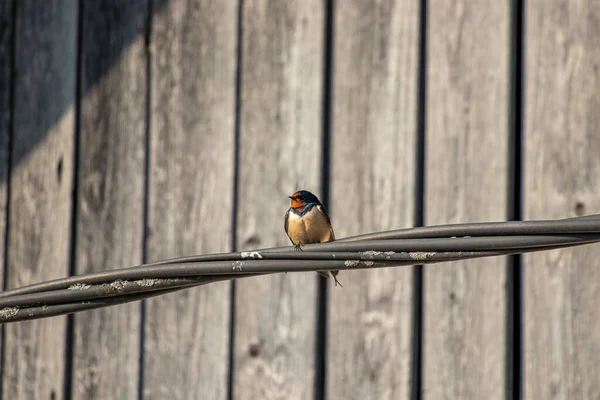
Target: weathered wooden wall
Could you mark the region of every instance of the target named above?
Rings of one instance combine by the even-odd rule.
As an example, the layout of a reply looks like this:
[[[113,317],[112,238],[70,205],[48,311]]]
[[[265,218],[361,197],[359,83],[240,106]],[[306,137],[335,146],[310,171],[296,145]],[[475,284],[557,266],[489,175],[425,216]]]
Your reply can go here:
[[[80,274],[141,263],[144,226],[145,154],[147,77],[146,64],[145,29],[148,13],[148,2],[138,0],[129,2],[111,1],[81,3],[81,60],[79,66],[79,136],[74,253],[75,273]],[[72,397],[77,399],[98,398],[134,398],[137,394],[137,381],[139,374],[140,304],[134,303],[75,315],[72,351]]]
[[[476,7],[465,1],[442,0],[430,3],[427,15],[427,35],[426,124],[424,218],[425,225],[433,225],[466,222],[506,220],[508,207],[509,102],[510,56],[509,45],[510,11],[508,2],[483,1]],[[427,398],[468,398],[505,399],[510,389],[506,387],[506,349],[509,314],[507,307],[507,260],[502,257],[488,260],[474,260],[425,267],[423,293],[423,390]]]
[[[16,48],[3,50],[12,54],[10,99],[11,120],[8,192],[8,214],[6,231],[5,286],[11,288],[63,276],[70,272],[71,234],[71,220],[74,204],[73,187],[75,164],[75,137],[78,31],[78,9],[76,1],[53,0],[42,2],[27,0],[13,3],[14,10],[11,25],[4,34],[12,34],[11,43]],[[56,318],[6,325],[3,350],[2,387],[3,398],[7,399],[63,397],[66,368],[66,316]]]
[[[593,0],[574,2],[566,0],[555,1],[533,0],[528,2],[526,18],[525,64],[524,172],[523,180],[524,217],[528,219],[553,218],[600,212],[600,46],[600,4]],[[524,393],[527,398],[598,398],[600,394],[600,273],[598,266],[600,251],[597,245],[525,256],[523,262],[523,351]]]
[[[259,0],[242,2],[241,13],[239,111],[239,130],[237,198],[236,248],[240,250],[289,244],[288,238],[283,231],[282,207],[285,213],[288,196],[303,186],[320,192],[322,143],[321,122],[322,109],[324,8],[319,0],[293,0],[285,2]],[[310,398],[314,392],[317,328],[318,277],[315,273],[283,274],[235,282],[234,337],[232,375],[233,399],[278,398]]]
[[[331,212],[338,237],[374,231],[413,226],[416,202],[415,198],[417,127],[419,40],[419,6],[417,2],[394,1],[375,4],[362,1],[352,1],[336,7],[334,17],[331,149]],[[339,277],[345,288],[331,287],[328,308],[327,363],[327,398],[385,399],[408,398],[410,394],[414,339],[413,334],[414,268],[388,268],[375,271],[342,272]]]
[[[282,227],[289,194],[298,189],[311,189],[326,203],[338,238],[358,233],[412,226],[516,218],[541,219],[600,213],[600,46],[600,5],[593,1],[543,0],[500,2],[390,0],[386,1],[166,0],[0,0],[0,233],[0,280],[7,289],[67,275],[124,267],[173,257],[289,244]],[[600,349],[598,245],[510,258],[502,258],[420,267],[341,272],[342,289],[312,273],[286,274],[213,284],[145,301],[62,317],[2,326],[0,398],[287,399],[359,399],[598,398],[600,394]]]
[[[146,261],[155,261],[184,254],[226,252],[232,251],[234,161],[235,91],[237,8],[218,0],[203,0],[199,2],[172,1],[162,5],[155,1],[150,29],[150,96],[147,211]],[[146,301],[142,367],[142,396],[148,399],[181,398],[226,398],[228,385],[231,284],[224,282],[202,287],[199,291],[186,291]]]

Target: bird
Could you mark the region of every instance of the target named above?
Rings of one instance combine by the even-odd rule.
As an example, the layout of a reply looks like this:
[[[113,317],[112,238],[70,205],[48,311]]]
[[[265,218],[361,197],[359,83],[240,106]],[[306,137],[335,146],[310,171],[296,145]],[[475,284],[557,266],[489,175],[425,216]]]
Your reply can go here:
[[[335,240],[335,235],[328,215],[323,205],[314,194],[306,190],[300,190],[288,197],[291,199],[291,206],[286,213],[284,225],[285,230],[296,251],[301,251],[301,245],[305,244],[329,242]],[[341,285],[337,278],[339,271],[316,271],[328,279],[330,272],[335,281],[335,285]]]

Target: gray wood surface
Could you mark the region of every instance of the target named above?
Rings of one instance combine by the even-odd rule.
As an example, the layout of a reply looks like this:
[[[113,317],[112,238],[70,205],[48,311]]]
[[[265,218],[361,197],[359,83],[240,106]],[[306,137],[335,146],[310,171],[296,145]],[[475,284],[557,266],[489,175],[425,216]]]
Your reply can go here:
[[[47,1],[21,1],[17,3],[15,102],[9,225],[7,286],[10,288],[66,276],[69,271],[73,168],[74,112],[77,48],[77,21],[78,5],[77,1],[51,0]],[[46,399],[63,397],[65,337],[65,316],[51,319],[10,324],[6,324],[5,357],[2,372],[4,399]]]
[[[337,239],[361,233],[413,226],[414,221],[415,199],[415,164],[416,160],[419,8],[417,2],[390,1],[373,3],[353,1],[335,9],[335,50],[334,69],[331,186],[331,216]],[[409,398],[412,369],[413,279],[414,267],[354,271],[341,271],[338,277],[344,288],[329,286],[327,358],[327,397],[333,399],[390,399]]]
[[[151,114],[149,198],[147,261],[207,253],[231,251],[233,203],[236,35],[237,31],[237,8],[219,0],[204,0],[199,2],[172,1],[159,10],[156,2],[151,37]],[[225,399],[227,395],[230,311],[230,283],[224,281],[147,301],[144,352],[144,398],[149,399]]]
[[[524,217],[528,219],[564,218],[582,214],[600,213],[600,113],[600,48],[597,41],[600,36],[600,2],[589,0],[579,2],[534,0],[527,3],[526,88],[524,147]],[[591,399],[600,397],[600,273],[598,267],[600,246],[593,245],[529,255],[523,258],[524,341],[525,381],[524,388],[525,398]]]
[[[322,141],[325,3],[318,0],[299,1],[141,0],[134,1],[0,0],[0,236],[0,283],[10,288],[66,276],[74,249],[76,274],[124,267],[179,256],[241,250],[290,244],[282,226],[291,192],[307,188],[322,198]],[[362,271],[341,270],[339,278],[344,288],[329,285],[326,355],[316,354],[318,274],[291,273],[245,279],[232,283],[218,283],[136,303],[76,314],[72,353],[66,347],[65,317],[4,325],[1,399],[136,398],[141,387],[144,399],[227,399],[230,367],[234,399],[312,399],[316,384],[325,378],[327,399],[408,399],[413,383],[414,267]],[[336,237],[410,226],[414,223],[418,98],[419,1],[372,1],[336,2],[329,210]],[[508,209],[510,104],[510,2],[438,0],[427,7],[425,218],[426,225],[506,219]],[[523,197],[524,219],[548,219],[600,212],[600,3],[593,0],[529,0],[526,5]],[[424,271],[422,395],[423,399],[506,398],[512,395],[508,371],[507,259],[489,259],[429,266]],[[523,258],[523,388],[525,398],[600,398],[600,274],[597,267],[600,249],[595,245],[528,255]],[[242,51],[238,177],[235,182],[236,63],[238,45]],[[81,76],[80,138],[75,141],[78,70]],[[72,356],[72,382],[65,382],[66,356]],[[315,375],[322,356],[327,360],[325,377]],[[73,210],[76,218],[75,247],[71,247]],[[153,10],[152,27],[146,26],[150,5]],[[243,5],[241,28],[238,24],[238,4]],[[151,28],[149,48],[144,33]],[[13,29],[16,47],[12,61]]]
[[[146,96],[147,92],[145,31],[148,11],[147,0],[125,2],[113,0],[109,1],[83,3],[81,86],[81,108],[76,245],[76,275],[141,264],[144,208],[146,117]],[[132,399],[137,397],[138,390],[140,335],[140,302],[77,314],[75,318],[72,391],[74,399]]]
[[[426,225],[483,221],[501,221],[507,218],[508,147],[509,7],[508,2],[484,2],[475,7],[467,1],[443,0],[431,5],[427,11],[427,64],[425,218]],[[507,301],[506,296],[507,258],[487,258],[485,259],[426,266],[424,272],[423,305],[423,394],[425,399],[504,399],[506,395],[506,345]]]
[[[5,267],[5,251],[8,246],[6,242],[7,216],[8,197],[10,138],[11,102],[11,93],[12,79],[11,72],[12,68],[13,22],[13,9],[14,5],[12,1],[4,1],[0,3],[0,32],[6,32],[0,38],[0,271],[0,284],[4,288],[5,279],[4,275]],[[0,340],[3,340],[4,329],[0,330]]]
[[[318,0],[277,2],[262,0],[244,3],[243,16],[240,149],[238,188],[239,192],[237,242],[239,250],[290,244],[284,230],[284,214],[291,205],[287,196],[303,188],[320,195],[321,150],[321,115],[323,59],[323,6]],[[317,273],[291,273],[240,280],[236,282],[235,345],[234,356],[234,399],[310,399],[314,390],[314,358],[316,326]]]
[[[9,156],[11,107],[10,100],[11,86],[12,40],[13,38],[11,33],[13,28],[13,1],[4,1],[0,3],[0,31],[7,33],[0,35],[0,256],[0,271],[0,285],[4,285],[4,257],[6,246],[5,236],[6,232],[6,216],[8,200],[9,160]]]

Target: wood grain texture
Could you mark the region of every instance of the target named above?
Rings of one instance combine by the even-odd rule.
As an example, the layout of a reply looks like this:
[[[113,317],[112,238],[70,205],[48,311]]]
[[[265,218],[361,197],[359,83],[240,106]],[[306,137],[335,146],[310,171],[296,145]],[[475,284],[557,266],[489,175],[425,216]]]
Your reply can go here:
[[[4,258],[6,246],[5,242],[7,214],[8,194],[10,139],[11,101],[12,71],[13,27],[13,1],[4,1],[0,3],[0,272],[0,285],[4,285]]]
[[[12,63],[13,38],[14,28],[13,8],[14,6],[13,1],[4,1],[0,3],[0,272],[0,284],[4,288],[5,280],[4,272],[5,270],[5,258],[7,246],[6,240],[7,234],[8,190],[10,161],[11,109]],[[0,340],[3,341],[4,329],[0,329]]]
[[[356,234],[413,226],[415,199],[415,167],[419,33],[419,7],[416,1],[391,1],[371,3],[362,1],[353,1],[335,8],[335,51],[334,66],[331,195],[331,216],[337,239]],[[413,317],[413,267],[355,271],[340,271],[339,278],[344,288],[330,286],[329,297],[327,355],[327,397],[334,399],[394,399],[410,397]]]
[[[146,120],[146,96],[147,92],[145,31],[149,3],[145,0],[127,1],[112,0],[99,2],[83,2],[82,21],[81,109],[76,246],[76,274],[81,274],[142,264],[142,247],[144,203]],[[75,315],[72,394],[74,399],[136,398],[138,392],[140,333],[140,303],[133,303]]]
[[[564,0],[531,0],[526,5],[526,90],[524,148],[524,218],[529,219],[548,219],[600,213],[600,113],[600,48],[597,41],[600,36],[600,2],[589,0],[575,2]],[[593,245],[525,256],[523,260],[524,341],[525,379],[524,390],[525,398],[591,399],[600,397],[600,308],[600,273],[598,266],[600,246]]]
[[[302,188],[319,195],[320,169],[324,7],[320,1],[287,1],[261,0],[244,2],[243,16],[241,106],[239,165],[238,246],[240,250],[290,244],[284,230],[284,215],[290,205],[287,196]],[[233,395],[235,399],[309,399],[314,392],[317,273],[290,273],[239,280],[236,284],[236,303]]]
[[[509,65],[509,2],[483,2],[475,7],[467,1],[443,0],[427,9],[427,66],[425,216],[425,225],[485,221],[501,221],[507,218],[507,205],[509,117],[508,111]],[[507,258],[494,258],[427,266],[424,270],[423,309],[423,394],[425,399],[504,399],[506,395]]]
[[[72,202],[75,85],[77,50],[77,23],[78,5],[77,1],[51,0],[42,2],[34,1],[21,1],[17,4],[15,97],[9,225],[7,286],[11,288],[65,276],[69,273],[70,237]],[[65,316],[52,319],[6,324],[5,357],[2,372],[4,399],[63,398],[65,328]]]
[[[159,9],[155,2],[152,32],[150,169],[147,261],[199,254],[231,251],[233,203],[236,38],[237,26],[237,8],[234,3],[217,0],[173,1]],[[145,330],[144,399],[226,399],[227,393],[230,310],[230,282],[221,282],[154,299],[148,301]]]

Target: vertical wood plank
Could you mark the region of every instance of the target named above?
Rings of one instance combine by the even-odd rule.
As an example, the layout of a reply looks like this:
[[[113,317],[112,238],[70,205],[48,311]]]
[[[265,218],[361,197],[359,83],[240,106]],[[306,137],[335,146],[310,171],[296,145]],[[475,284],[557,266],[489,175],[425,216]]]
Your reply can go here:
[[[427,66],[425,220],[426,225],[482,221],[505,220],[507,211],[508,155],[509,2],[486,1],[475,6],[467,1],[442,0],[427,9]],[[441,399],[475,398],[504,399],[506,395],[506,347],[507,301],[506,296],[507,262],[505,257],[426,266],[424,271],[423,374],[423,398]]]
[[[417,127],[417,99],[419,36],[419,6],[417,1],[390,1],[370,3],[359,0],[335,7],[335,52],[334,65],[331,196],[331,219],[338,238],[361,233],[413,226],[415,202],[415,158]],[[341,271],[339,276],[344,288],[330,286],[328,314],[327,398],[362,399],[392,399],[409,397],[412,371],[413,278],[414,268],[381,268],[376,271]]]
[[[600,46],[600,4],[592,0],[574,1],[562,0],[534,0],[526,2],[526,80],[524,150],[524,218],[529,219],[561,218],[584,214],[600,214],[600,113]],[[600,354],[600,273],[598,269],[600,246],[594,245],[524,256],[523,274],[525,382],[524,389],[525,398],[600,398]]]
[[[54,0],[40,2],[23,0],[17,3],[16,70],[12,167],[10,202],[7,286],[11,288],[65,276],[69,270],[73,167],[74,117],[77,47],[77,25],[78,5],[76,1]],[[65,316],[52,319],[6,324],[5,357],[3,371],[3,399],[63,398],[63,390],[65,331]]]
[[[146,56],[145,33],[148,9],[148,0],[124,1],[112,0],[97,2],[84,2],[82,8],[82,28],[81,109],[76,246],[76,273],[81,274],[142,264],[142,244],[144,209],[144,166],[146,131]],[[134,303],[75,315],[72,394],[74,399],[115,398],[136,398],[138,393],[140,321],[140,303]]]
[[[2,1],[0,5],[0,120],[0,237],[0,284],[3,289],[5,282],[5,260],[7,247],[7,217],[10,156],[11,116],[11,92],[12,84],[13,40],[14,26],[13,1]],[[0,329],[0,341],[4,342],[4,329]],[[0,363],[3,363],[3,358]]]
[[[234,157],[235,82],[237,19],[237,7],[234,2],[215,0],[171,1],[159,9],[157,0],[154,4],[155,15],[152,22],[151,113],[149,200],[147,251],[148,261],[198,254],[231,251],[231,240]],[[225,399],[227,395],[230,309],[230,282],[221,282],[149,300],[146,309],[144,372],[144,397],[148,399]]]
[[[244,2],[243,16],[241,104],[239,168],[238,246],[241,250],[290,244],[284,230],[284,216],[289,206],[288,195],[300,189],[307,189],[319,195],[321,146],[321,118],[324,8],[322,2],[315,0],[272,1],[261,0]],[[314,389],[314,359],[316,324],[317,273],[293,273],[239,280],[236,284],[235,350],[234,357],[234,399],[303,399],[311,397]]]
[[[11,71],[12,67],[13,31],[14,26],[13,13],[13,0],[0,2],[0,118],[0,287],[4,285],[4,270],[6,243],[6,230],[8,197],[7,196],[9,173],[9,156],[11,109],[11,94],[12,80]]]

